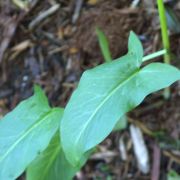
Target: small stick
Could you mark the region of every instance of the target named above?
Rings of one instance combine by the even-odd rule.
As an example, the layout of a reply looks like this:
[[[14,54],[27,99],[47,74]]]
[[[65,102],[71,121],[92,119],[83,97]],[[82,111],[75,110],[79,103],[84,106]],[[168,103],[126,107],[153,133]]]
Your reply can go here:
[[[79,17],[81,8],[82,8],[83,0],[77,0],[76,3],[74,14],[72,18],[72,23],[75,24]]]
[[[154,144],[153,147],[153,161],[151,173],[151,180],[159,180],[160,174],[160,163],[161,155],[161,151],[158,145],[156,144]]]
[[[179,164],[180,164],[180,157],[173,154],[167,151],[163,151],[163,154],[168,157],[175,162]]]
[[[38,24],[49,16],[55,13],[60,7],[60,5],[58,4],[54,5],[52,7],[45,11],[41,13],[29,24],[29,28],[30,30],[34,29],[37,25]]]

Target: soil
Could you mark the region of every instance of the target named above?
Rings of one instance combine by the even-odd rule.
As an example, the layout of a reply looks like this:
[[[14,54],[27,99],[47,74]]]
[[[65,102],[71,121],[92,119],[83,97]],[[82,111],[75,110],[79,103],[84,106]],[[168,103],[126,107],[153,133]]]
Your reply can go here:
[[[6,1],[0,1],[0,82],[0,117],[2,117],[16,106],[22,100],[32,95],[33,87],[35,83],[40,85],[45,91],[52,106],[60,106],[64,107],[73,91],[76,87],[81,75],[85,70],[96,66],[104,62],[98,43],[95,31],[96,27],[101,28],[108,38],[113,59],[115,59],[123,55],[127,52],[127,41],[129,33],[132,29],[138,35],[143,44],[145,55],[158,50],[162,48],[161,41],[160,30],[157,13],[157,9],[153,0],[149,5],[148,1],[140,2],[138,6],[134,8],[131,7],[133,1],[117,0],[95,0],[83,1],[82,6],[79,6],[79,11],[75,12],[79,4],[80,0],[44,0],[43,2],[36,0],[32,0],[30,6],[25,10],[20,9],[8,0]],[[128,115],[132,121],[130,121],[127,128],[120,132],[116,132],[107,137],[103,143],[98,146],[98,153],[100,153],[100,157],[92,157],[81,171],[76,175],[75,179],[96,179],[143,180],[147,179],[156,180],[155,177],[159,173],[159,179],[164,180],[168,171],[172,169],[180,173],[180,148],[178,144],[180,136],[180,82],[171,85],[171,94],[169,99],[165,100],[161,91],[147,97],[141,105]],[[140,127],[144,133],[144,137],[150,156],[150,171],[147,175],[140,172],[137,165],[137,160],[133,152],[132,141],[130,136],[129,125],[133,123],[137,124],[140,123]],[[180,34],[176,33],[171,29],[171,36],[172,62],[176,67],[180,67]],[[61,4],[60,9],[49,16],[32,28],[30,28],[30,24],[36,19],[40,12],[43,12],[56,3]],[[122,161],[119,150],[119,140],[122,136],[125,139],[128,157],[126,161]],[[180,3],[172,1],[169,5],[176,14],[180,13]],[[153,132],[158,132],[162,131],[165,133],[157,138],[148,135],[142,126]],[[159,169],[153,170],[155,162],[159,163]],[[162,61],[162,57],[154,60]]]

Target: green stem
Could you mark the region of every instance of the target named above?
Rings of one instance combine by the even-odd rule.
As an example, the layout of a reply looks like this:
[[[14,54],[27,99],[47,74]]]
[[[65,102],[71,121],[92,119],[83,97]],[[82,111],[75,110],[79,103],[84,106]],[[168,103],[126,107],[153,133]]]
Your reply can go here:
[[[166,49],[167,53],[164,56],[164,62],[168,64],[170,63],[170,58],[171,60],[170,53],[170,43],[168,33],[167,22],[165,13],[165,9],[164,5],[163,0],[157,0],[159,15],[160,19],[161,31],[162,38],[164,49]]]
[[[164,5],[163,0],[157,0],[159,14],[160,20],[161,30],[162,38],[164,49],[166,49],[167,53],[164,56],[164,62],[168,64],[169,64],[171,59],[170,54],[170,43],[168,33],[167,22],[165,13],[165,9]],[[170,97],[170,89],[168,88],[167,87],[164,91],[164,98],[167,99]]]
[[[161,50],[151,54],[144,57],[143,58],[142,62],[143,61],[144,62],[152,59],[158,57],[162,55],[165,55],[167,52],[165,49],[163,50]]]

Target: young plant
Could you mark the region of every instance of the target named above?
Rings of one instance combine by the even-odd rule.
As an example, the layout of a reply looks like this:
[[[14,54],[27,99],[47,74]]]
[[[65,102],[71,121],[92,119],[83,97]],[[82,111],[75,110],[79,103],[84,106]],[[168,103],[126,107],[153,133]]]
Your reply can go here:
[[[0,122],[0,179],[5,180],[13,180],[23,173],[23,171],[27,170],[27,180],[60,180],[66,180],[71,179],[74,175],[81,167],[85,163],[95,146],[104,140],[113,129],[119,119],[132,109],[139,105],[148,94],[169,86],[176,81],[180,79],[180,70],[170,65],[161,63],[151,63],[145,67],[141,68],[143,57],[143,51],[141,43],[133,32],[131,31],[128,44],[128,53],[124,56],[116,60],[98,66],[90,70],[84,71],[77,88],[72,95],[64,110],[61,108],[50,108],[48,104],[47,99],[42,91],[39,87],[35,87],[35,93],[33,96],[19,104],[15,109],[4,117]]]
[[[72,95],[65,109],[60,128],[61,140],[62,146],[69,162],[75,166],[79,164],[83,155],[102,141],[112,130],[119,119],[125,114],[140,104],[147,95],[168,86],[172,83],[180,78],[180,71],[177,69],[169,65],[160,63],[152,63],[140,69],[143,57],[143,51],[141,43],[133,32],[131,31],[128,46],[129,52],[124,56],[112,62],[106,63],[87,71],[83,74],[78,86],[78,87]]]

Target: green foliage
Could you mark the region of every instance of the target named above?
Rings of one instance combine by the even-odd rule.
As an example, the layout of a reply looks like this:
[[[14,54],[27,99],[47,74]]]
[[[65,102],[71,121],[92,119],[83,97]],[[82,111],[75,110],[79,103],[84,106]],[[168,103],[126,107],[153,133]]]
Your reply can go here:
[[[98,144],[106,138],[108,134],[114,130],[119,125],[120,129],[126,127],[124,116],[127,112],[139,105],[148,94],[169,86],[176,81],[180,79],[180,71],[173,66],[161,63],[152,63],[142,68],[140,67],[143,60],[143,50],[140,42],[135,34],[131,31],[128,44],[128,53],[124,56],[116,60],[98,66],[90,70],[85,71],[76,90],[72,95],[67,105],[64,110],[60,108],[50,108],[46,97],[39,87],[35,87],[35,94],[28,99],[22,102],[11,112],[4,117],[0,122],[0,179],[5,180],[13,180],[19,176],[27,168],[27,180],[48,180],[71,179],[74,175],[82,166],[86,161],[94,148]],[[108,50],[107,42],[103,41],[104,45],[103,50]],[[105,57],[110,60],[109,55]]]
[[[41,152],[47,147],[51,139],[54,135],[58,128],[59,121],[62,115],[63,111],[59,108],[54,108],[52,109],[49,107],[47,99],[42,91],[39,87],[35,87],[35,94],[30,98],[22,102],[10,113],[5,116],[0,122],[0,179],[5,180],[12,180],[18,177],[26,168],[33,159]]]
[[[118,120],[126,113],[134,108],[141,103],[146,96],[151,93],[166,87],[170,85],[174,82],[180,79],[180,71],[174,67],[166,64],[158,63],[152,63],[141,69],[140,66],[142,62],[143,52],[141,44],[133,32],[131,32],[129,40],[129,50],[128,54],[119,59],[99,66],[87,71],[83,74],[77,89],[75,91],[71,97],[65,109],[61,125],[61,128],[62,146],[68,160],[75,166],[81,161],[81,157],[90,149],[94,147],[102,141],[113,129]]]

